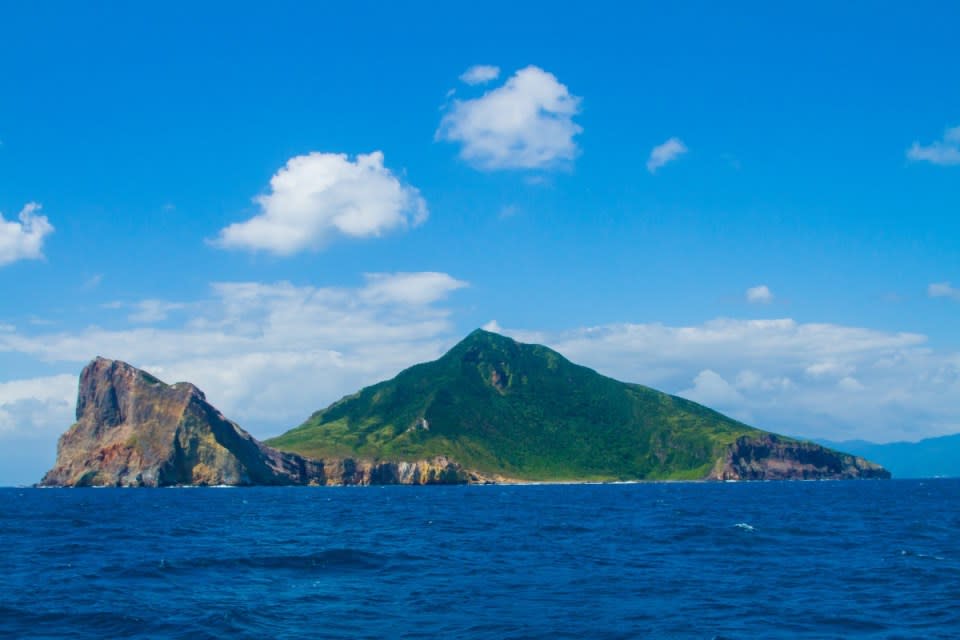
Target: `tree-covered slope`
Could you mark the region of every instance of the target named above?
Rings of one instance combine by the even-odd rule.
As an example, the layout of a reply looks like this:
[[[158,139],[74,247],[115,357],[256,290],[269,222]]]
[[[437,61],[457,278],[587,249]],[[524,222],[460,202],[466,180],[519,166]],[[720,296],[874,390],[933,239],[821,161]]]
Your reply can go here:
[[[697,478],[748,477],[737,471],[730,477],[720,468],[729,463],[731,450],[742,456],[757,456],[755,449],[731,449],[735,442],[753,443],[767,434],[695,403],[639,385],[620,382],[573,363],[546,347],[522,343],[478,329],[436,361],[413,366],[390,380],[365,388],[312,415],[304,424],[268,442],[271,446],[315,458],[338,456],[412,460],[443,454],[473,470],[520,479],[552,480]],[[804,442],[800,448],[814,448],[817,454],[841,455]],[[794,441],[774,438],[774,449]]]

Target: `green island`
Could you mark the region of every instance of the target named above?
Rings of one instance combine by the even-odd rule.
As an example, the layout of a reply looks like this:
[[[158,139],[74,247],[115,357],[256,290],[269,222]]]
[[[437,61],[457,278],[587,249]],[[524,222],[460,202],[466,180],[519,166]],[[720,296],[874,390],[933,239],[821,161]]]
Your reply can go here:
[[[444,455],[465,467],[491,476],[534,481],[598,481],[688,479],[735,479],[737,472],[724,474],[729,453],[736,443],[760,442],[777,447],[822,454],[828,450],[756,429],[694,402],[639,385],[621,382],[571,362],[546,346],[519,343],[505,336],[477,329],[438,360],[409,367],[390,380],[367,387],[313,414],[301,425],[265,443],[272,447],[316,459],[347,457],[412,461]],[[849,460],[839,466],[856,467]]]
[[[96,358],[81,371],[76,422],[60,437],[56,463],[40,482],[41,486],[316,485],[431,484],[669,480],[757,480],[889,478],[884,468],[860,457],[753,428],[698,404],[644,386],[620,382],[572,362],[545,346],[524,344],[494,333],[477,329],[436,361],[415,365],[389,380],[363,389],[313,414],[305,423],[263,444],[208,403],[203,392],[190,383],[166,384],[150,374],[121,361]]]

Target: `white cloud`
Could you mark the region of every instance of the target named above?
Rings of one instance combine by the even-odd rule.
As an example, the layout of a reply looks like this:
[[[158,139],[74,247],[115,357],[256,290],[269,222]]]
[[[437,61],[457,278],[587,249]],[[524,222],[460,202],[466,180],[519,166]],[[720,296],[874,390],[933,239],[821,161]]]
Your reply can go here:
[[[501,326],[497,321],[498,320],[493,319],[483,325],[482,329],[494,333],[503,334],[504,330]]]
[[[364,274],[368,284],[359,293],[364,299],[374,303],[385,303],[425,305],[441,300],[454,290],[468,286],[466,282],[456,279],[445,273],[431,272],[418,272],[414,273],[380,273]]]
[[[637,382],[703,401],[759,427],[806,437],[826,437],[836,440],[860,438],[877,441],[910,440],[960,431],[960,353],[932,349],[923,335],[880,331],[832,324],[800,323],[790,319],[764,320],[717,319],[697,326],[674,327],[657,324],[622,324],[578,329],[557,333],[506,331],[518,339],[550,345],[571,359],[618,379]]]
[[[689,151],[681,140],[675,137],[672,137],[665,142],[657,146],[652,149],[646,164],[647,169],[651,174],[655,173],[658,169],[675,160]]]
[[[831,377],[835,378],[848,376],[856,369],[851,364],[839,362],[834,360],[827,361],[821,361],[811,364],[804,369],[805,374],[814,378],[818,378]]]
[[[498,215],[499,219],[506,219],[514,217],[522,211],[520,207],[514,204],[508,204],[500,208]]]
[[[18,216],[19,222],[9,221],[0,213],[0,266],[8,264],[22,259],[38,259],[43,257],[42,248],[45,237],[54,231],[54,227],[49,223],[47,217],[36,214],[42,208],[39,203],[31,202],[22,208]]]
[[[482,97],[469,100],[453,100],[436,133],[436,139],[462,143],[460,157],[472,165],[484,170],[507,169],[546,169],[572,162],[578,151],[574,138],[583,129],[572,120],[579,111],[580,98],[573,95],[554,75],[535,66],[529,66],[518,71],[503,85],[486,93]]]
[[[774,297],[770,289],[765,285],[760,285],[746,289],[746,300],[751,303],[762,304],[768,304],[772,302]]]
[[[382,152],[358,155],[353,162],[344,154],[322,153],[316,152],[292,158],[270,180],[270,192],[254,199],[261,212],[249,220],[232,224],[221,230],[215,244],[224,248],[262,250],[281,255],[290,255],[304,250],[321,248],[337,235],[355,238],[377,237],[387,232],[421,224],[428,216],[427,205],[416,188],[404,184],[384,165]]]
[[[494,80],[498,78],[500,73],[500,67],[489,65],[476,65],[471,67],[460,76],[460,80],[465,83],[471,85],[483,84]]]
[[[947,282],[940,283],[933,283],[928,286],[928,297],[944,297],[951,298],[955,300],[960,300],[960,290],[951,286],[951,283]]]
[[[86,279],[81,285],[81,290],[86,291],[90,291],[95,289],[100,286],[103,280],[103,274],[96,274]]]
[[[53,364],[68,364],[75,396],[76,375],[84,364],[97,355],[120,359],[145,368],[168,382],[189,380],[204,390],[212,403],[260,437],[274,435],[301,422],[312,412],[348,393],[388,377],[417,362],[437,357],[458,338],[451,333],[450,311],[439,304],[448,294],[468,284],[442,273],[369,274],[363,286],[352,288],[300,286],[289,283],[232,282],[211,284],[211,295],[206,299],[182,304],[187,318],[174,327],[132,327],[116,330],[93,327],[77,332],[24,333],[14,329],[0,333],[0,356],[7,352]],[[53,438],[70,424],[60,419],[49,427],[51,451],[55,446]],[[37,399],[26,390],[21,396]]]
[[[76,375],[59,375],[17,380],[0,383],[0,438],[16,432],[29,437],[46,436],[54,439],[72,422],[78,383]]]
[[[705,369],[697,374],[693,381],[693,387],[680,391],[679,395],[705,405],[717,408],[739,407],[743,401],[743,397],[736,389],[719,374],[709,369]]]
[[[175,303],[154,299],[148,299],[137,302],[133,305],[136,310],[127,317],[133,323],[149,324],[162,321],[167,319],[171,311],[181,310],[187,306],[182,303]]]
[[[955,165],[960,164],[960,125],[946,130],[943,138],[925,146],[915,141],[907,152],[908,159],[912,161],[921,161],[939,165]]]
[[[851,376],[845,376],[837,382],[837,387],[843,391],[852,392],[858,392],[868,389],[855,378]]]

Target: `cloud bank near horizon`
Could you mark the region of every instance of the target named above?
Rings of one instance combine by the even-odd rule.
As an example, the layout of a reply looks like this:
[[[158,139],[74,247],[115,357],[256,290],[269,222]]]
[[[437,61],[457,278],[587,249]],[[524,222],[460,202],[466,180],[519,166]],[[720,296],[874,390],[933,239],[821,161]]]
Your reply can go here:
[[[912,440],[960,432],[960,411],[953,400],[960,391],[960,353],[931,349],[924,334],[897,333],[825,323],[801,323],[791,319],[751,320],[722,318],[691,326],[674,327],[657,323],[617,324],[555,332],[505,330],[496,323],[488,325],[520,340],[546,344],[571,359],[617,379],[644,384],[697,401],[760,428],[798,436],[836,440],[861,439],[876,441]]]
[[[294,426],[312,412],[347,394],[389,377],[412,364],[436,358],[457,341],[447,298],[469,284],[439,272],[367,274],[361,286],[345,288],[250,282],[214,283],[208,299],[182,304],[182,323],[173,327],[143,326],[145,318],[128,319],[128,328],[107,329],[92,327],[76,332],[46,333],[7,327],[0,334],[0,351],[69,366],[58,375],[0,383],[0,439],[43,436],[51,442],[70,424],[77,371],[96,354],[131,362],[170,382],[189,380],[202,388],[217,407],[262,438]],[[950,400],[960,391],[960,353],[933,350],[922,334],[889,332],[824,323],[802,323],[787,318],[768,320],[717,319],[694,326],[669,326],[657,323],[617,324],[550,332],[511,330],[493,322],[484,327],[525,341],[546,344],[572,360],[621,380],[641,383],[692,399],[761,428],[808,437],[883,441],[924,438],[960,431],[960,413]]]

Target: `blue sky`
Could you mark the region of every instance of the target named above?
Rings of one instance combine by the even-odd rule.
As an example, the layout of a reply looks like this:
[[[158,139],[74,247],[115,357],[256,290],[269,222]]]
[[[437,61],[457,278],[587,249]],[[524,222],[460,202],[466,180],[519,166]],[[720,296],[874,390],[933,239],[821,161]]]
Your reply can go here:
[[[138,3],[8,5],[0,11],[0,284],[0,484],[34,482],[53,461],[56,437],[70,424],[79,369],[96,355],[125,359],[168,380],[193,380],[228,415],[260,437],[279,433],[340,396],[442,352],[478,325],[544,343],[606,374],[685,395],[767,429],[808,437],[908,440],[960,431],[960,262],[960,108],[958,6],[952,3],[878,4],[662,3],[517,6],[513,3],[319,6],[278,2],[267,5]]]

